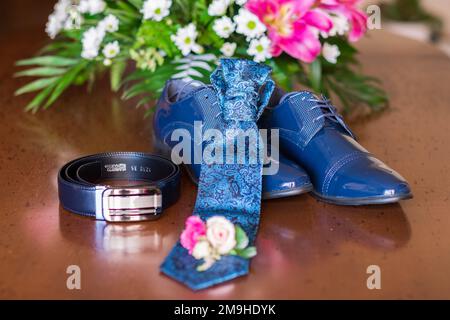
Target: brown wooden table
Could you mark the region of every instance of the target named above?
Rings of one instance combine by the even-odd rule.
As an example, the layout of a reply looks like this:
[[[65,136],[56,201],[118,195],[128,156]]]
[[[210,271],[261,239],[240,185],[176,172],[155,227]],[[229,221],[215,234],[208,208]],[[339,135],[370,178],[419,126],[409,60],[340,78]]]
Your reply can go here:
[[[411,183],[415,196],[413,200],[394,205],[366,207],[339,207],[318,202],[308,195],[263,202],[261,226],[257,242],[259,254],[252,262],[250,275],[211,289],[194,293],[160,273],[158,267],[175,242],[195,201],[196,189],[187,178],[183,179],[181,200],[158,221],[133,225],[108,225],[72,214],[61,209],[57,197],[56,174],[60,166],[70,159],[81,155],[114,150],[151,151],[151,120],[143,118],[143,110],[135,110],[132,104],[123,102],[108,90],[107,81],[101,81],[89,95],[84,88],[72,88],[53,108],[33,115],[22,111],[29,97],[13,97],[14,91],[24,80],[12,78],[14,59],[29,57],[42,43],[41,28],[33,32],[14,31],[11,35],[4,35],[0,66],[0,298],[133,298],[156,299],[183,298],[191,299],[342,298],[450,298],[450,207],[449,194],[450,172],[450,111],[450,60],[432,47],[377,31],[360,43],[364,70],[381,78],[391,98],[391,108],[380,115],[352,126],[362,144],[404,175]],[[81,290],[67,290],[66,285],[66,267],[73,264],[81,267]],[[368,290],[366,269],[370,265],[380,265],[382,290]]]

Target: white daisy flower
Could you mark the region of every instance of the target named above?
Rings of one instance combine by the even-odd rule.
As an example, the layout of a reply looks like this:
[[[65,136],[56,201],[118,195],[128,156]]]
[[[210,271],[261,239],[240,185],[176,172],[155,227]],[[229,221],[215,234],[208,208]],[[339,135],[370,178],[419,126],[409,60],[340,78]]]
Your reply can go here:
[[[58,18],[63,19],[67,17],[69,9],[70,9],[71,5],[71,1],[69,0],[59,0],[54,6],[54,13]]]
[[[90,12],[92,15],[97,14],[103,12],[106,6],[106,3],[102,0],[90,0]]]
[[[246,36],[248,40],[250,39],[257,38],[263,35],[267,28],[261,22],[258,17],[249,11],[243,8],[241,8],[238,15],[234,17],[234,21],[237,25],[236,32],[237,32]]]
[[[228,17],[224,16],[224,17],[218,19],[214,21],[213,28],[213,29],[218,36],[222,38],[227,38],[233,33],[235,29],[235,25],[232,20]]]
[[[101,28],[102,28],[107,32],[116,32],[119,28],[119,21],[117,17],[111,14],[110,14],[104,18],[99,24]]]
[[[340,51],[338,46],[337,45],[333,45],[326,42],[323,45],[322,52],[322,56],[329,62],[333,64],[335,64],[337,63],[337,59],[340,55]]]
[[[70,6],[72,7],[68,9],[68,14],[64,24],[64,29],[69,30],[75,29],[79,29],[81,26],[83,19],[82,15],[81,14],[75,6]]]
[[[78,10],[82,13],[88,13],[90,9],[90,7],[89,0],[80,0],[79,4],[78,5]]]
[[[92,15],[98,14],[102,12],[103,12],[106,7],[106,3],[102,0],[80,0],[78,7],[79,11],[82,13],[88,13]]]
[[[209,5],[208,10],[208,14],[211,16],[221,16],[225,14],[231,2],[229,1],[231,0],[213,0],[213,2]]]
[[[103,64],[106,66],[110,66],[112,64],[112,60],[107,58],[103,60]]]
[[[191,23],[185,27],[179,29],[176,34],[171,36],[172,40],[185,57],[187,55],[191,52],[198,53],[202,53],[203,49],[200,45],[196,43],[196,39],[198,35],[198,33],[194,24]]]
[[[81,56],[86,59],[91,60],[98,56],[100,46],[105,34],[104,29],[96,27],[91,27],[83,34],[82,41],[82,51]]]
[[[114,41],[107,44],[105,46],[102,52],[105,57],[110,59],[115,57],[119,54],[120,50],[120,47],[118,41]]]
[[[231,57],[234,55],[237,45],[236,43],[225,42],[222,46],[220,50],[223,55],[227,57]]]
[[[69,17],[69,11],[71,7],[71,3],[70,0],[59,0],[54,6],[54,11],[49,15],[45,30],[47,34],[48,34],[50,38],[54,39],[59,32],[65,27],[66,21]]]
[[[172,0],[147,0],[148,1],[145,1],[142,10],[141,8],[141,13],[143,13],[144,19],[150,20],[161,21],[162,19],[170,14],[170,10],[169,10],[172,4]]]
[[[346,17],[342,15],[334,13],[329,15],[332,21],[333,25],[333,27],[327,32],[321,32],[321,37],[326,38],[338,35],[341,36],[345,35],[349,30],[350,26]]]
[[[254,61],[258,62],[262,62],[273,57],[272,56],[270,52],[271,41],[265,36],[258,39],[255,39],[251,40],[249,47],[247,51],[248,54],[254,57]]]
[[[57,15],[52,14],[50,15],[49,15],[45,30],[48,35],[51,39],[54,39],[59,32],[60,32],[63,27],[62,21],[55,16]]]

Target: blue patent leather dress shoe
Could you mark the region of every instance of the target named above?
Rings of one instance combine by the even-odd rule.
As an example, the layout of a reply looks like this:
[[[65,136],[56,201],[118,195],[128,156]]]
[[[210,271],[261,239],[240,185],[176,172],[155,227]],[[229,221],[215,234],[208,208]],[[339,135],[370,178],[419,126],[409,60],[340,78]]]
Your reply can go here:
[[[197,122],[202,124],[200,131],[217,128],[222,118],[218,116],[221,112],[216,93],[212,87],[195,81],[187,82],[183,80],[168,80],[157,105],[153,120],[154,136],[154,148],[159,152],[170,157],[171,151],[185,137],[190,137],[191,155],[181,154],[189,161],[183,161],[191,179],[197,184],[200,175],[201,159],[195,161],[195,157],[201,156],[205,143],[196,146],[195,137],[195,126]],[[286,197],[310,192],[313,188],[307,173],[299,165],[280,154],[277,161],[271,157],[270,161],[276,161],[279,168],[276,174],[263,176],[262,195],[263,199]],[[183,134],[182,128],[188,134],[182,137],[175,133],[175,140],[172,136],[176,129]]]
[[[376,158],[355,141],[355,137],[329,100],[323,97],[319,98],[307,91],[296,92],[285,94],[278,88],[272,95],[271,104],[266,108],[265,113],[260,121],[260,127],[279,129],[280,141],[280,151],[295,161],[305,169],[310,177],[314,186],[313,195],[326,202],[341,205],[360,205],[394,203],[400,200],[412,198],[412,192],[407,182],[403,177]]]

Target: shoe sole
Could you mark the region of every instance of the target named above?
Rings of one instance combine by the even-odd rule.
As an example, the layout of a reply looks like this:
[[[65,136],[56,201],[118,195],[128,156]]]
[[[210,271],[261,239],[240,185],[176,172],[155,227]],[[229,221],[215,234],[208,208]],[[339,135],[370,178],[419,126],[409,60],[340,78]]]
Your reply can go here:
[[[375,197],[355,198],[333,197],[327,197],[319,194],[312,190],[311,194],[313,197],[323,202],[328,203],[335,205],[350,206],[376,205],[380,205],[387,204],[396,203],[402,200],[407,200],[413,198],[413,194],[409,194],[401,195],[393,197]]]
[[[281,190],[269,192],[262,192],[262,200],[282,198],[294,196],[306,193],[313,191],[313,184],[306,184],[303,186],[289,189],[285,190]],[[153,135],[153,146],[155,151],[171,160],[171,149],[167,147]],[[188,165],[183,164],[183,166],[188,175],[190,179],[194,184],[198,186],[198,180]]]

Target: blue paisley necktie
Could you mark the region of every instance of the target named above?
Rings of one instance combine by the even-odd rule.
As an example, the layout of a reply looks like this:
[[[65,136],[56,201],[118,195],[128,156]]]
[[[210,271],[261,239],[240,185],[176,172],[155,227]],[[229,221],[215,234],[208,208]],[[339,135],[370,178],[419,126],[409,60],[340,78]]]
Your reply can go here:
[[[196,202],[193,214],[205,220],[213,216],[223,216],[233,223],[240,226],[247,233],[250,243],[254,243],[259,223],[262,183],[262,169],[263,161],[259,156],[251,158],[248,140],[242,153],[237,155],[238,148],[234,148],[234,163],[226,162],[225,155],[222,163],[211,163],[203,158]],[[270,77],[270,67],[249,60],[231,59],[222,59],[220,65],[211,76],[211,82],[217,94],[222,113],[222,121],[217,129],[222,132],[225,142],[221,147],[226,151],[227,145],[236,146],[236,140],[225,133],[235,130],[259,135],[256,123],[268,102],[274,88],[274,84]],[[236,256],[230,255],[224,256],[205,271],[200,272],[196,269],[201,262],[190,255],[186,249],[178,242],[161,266],[161,271],[171,277],[185,284],[195,291],[242,276],[249,272],[249,260]],[[261,139],[256,140],[256,154],[262,149]],[[242,161],[237,161],[240,156]]]

